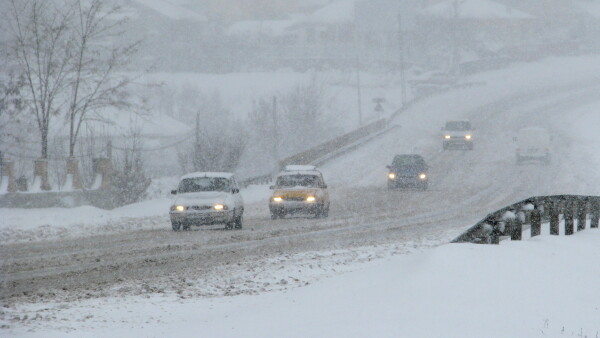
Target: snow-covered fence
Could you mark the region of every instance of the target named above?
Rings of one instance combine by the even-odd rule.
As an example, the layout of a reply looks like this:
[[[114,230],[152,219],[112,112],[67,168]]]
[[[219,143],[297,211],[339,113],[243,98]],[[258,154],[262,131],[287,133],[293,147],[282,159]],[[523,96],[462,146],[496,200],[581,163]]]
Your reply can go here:
[[[554,196],[548,196],[532,197],[496,211],[488,215],[482,220],[455,239],[452,243],[460,243],[467,242],[483,244],[498,244],[501,237],[505,236],[515,240],[521,240],[524,226],[529,225],[532,237],[541,235],[542,223],[549,223],[549,231],[551,235],[560,235],[561,218],[563,222],[565,235],[571,235],[578,231],[586,229],[589,220],[589,227],[598,229],[600,217],[600,196],[558,195]]]
[[[67,159],[67,179],[60,189],[53,189],[48,185],[47,160],[35,160],[35,174],[33,183],[29,188],[26,181],[20,182],[14,178],[13,162],[4,160],[1,164],[2,172],[0,179],[0,208],[36,208],[59,207],[71,207],[85,205],[91,205],[108,209],[116,207],[111,188],[113,171],[111,159],[105,158],[93,159],[95,180],[92,186],[84,189],[78,177],[77,160]],[[44,184],[49,187],[44,188]]]

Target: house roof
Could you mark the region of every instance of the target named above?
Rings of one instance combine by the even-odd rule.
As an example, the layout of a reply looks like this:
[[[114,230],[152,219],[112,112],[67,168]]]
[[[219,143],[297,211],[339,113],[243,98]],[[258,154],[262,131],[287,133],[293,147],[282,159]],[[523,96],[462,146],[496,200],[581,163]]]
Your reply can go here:
[[[317,10],[302,21],[312,23],[335,24],[353,22],[355,17],[355,0],[337,0]]]
[[[242,21],[232,24],[227,31],[229,35],[241,36],[245,36],[249,34],[276,36],[280,36],[285,34],[288,28],[294,25],[297,21],[296,19],[289,19],[285,20],[258,20]]]
[[[142,6],[149,8],[162,15],[172,19],[183,19],[197,21],[207,21],[207,17],[194,11],[188,9],[182,6],[178,5],[174,1],[160,0],[131,0]]]
[[[600,18],[600,2],[586,1],[577,1],[576,4],[581,10],[595,18]]]
[[[490,19],[516,20],[533,18],[532,16],[524,12],[515,9],[509,6],[501,4],[491,0],[462,0],[458,2],[458,16],[461,18],[485,20]],[[419,12],[423,14],[437,17],[448,18],[454,17],[455,9],[455,0],[447,0],[437,4],[427,7]]]

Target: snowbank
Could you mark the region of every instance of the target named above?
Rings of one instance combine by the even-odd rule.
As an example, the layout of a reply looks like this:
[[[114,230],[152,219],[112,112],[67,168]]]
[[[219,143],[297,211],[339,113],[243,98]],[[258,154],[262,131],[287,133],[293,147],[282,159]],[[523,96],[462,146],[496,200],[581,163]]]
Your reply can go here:
[[[343,274],[305,287],[254,296],[184,299],[171,295],[90,300],[75,304],[39,304],[21,307],[18,311],[27,313],[30,318],[48,316],[56,320],[33,321],[29,332],[15,324],[7,333],[35,337],[127,336],[132,337],[162,336],[251,337],[505,337],[569,336],[594,337],[600,333],[600,299],[596,288],[600,277],[600,230],[588,230],[569,237],[544,236],[520,242],[506,242],[498,246],[463,244],[447,245],[416,254],[392,257],[356,267],[357,271]]]

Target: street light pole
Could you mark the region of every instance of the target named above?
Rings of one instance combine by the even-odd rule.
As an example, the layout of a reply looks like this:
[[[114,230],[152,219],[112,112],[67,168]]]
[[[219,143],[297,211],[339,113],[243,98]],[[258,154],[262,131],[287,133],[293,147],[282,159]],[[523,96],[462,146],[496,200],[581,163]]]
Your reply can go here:
[[[403,108],[406,104],[407,98],[406,87],[405,64],[405,51],[404,34],[402,25],[402,21],[401,12],[399,12],[398,17],[398,39],[400,59],[400,70],[401,92],[401,104]]]
[[[357,17],[356,2],[354,5],[354,40],[355,54],[356,52],[355,59],[355,63],[356,77],[357,87],[358,121],[359,127],[362,126],[362,105],[361,90],[360,67],[359,51],[358,34],[358,24]]]

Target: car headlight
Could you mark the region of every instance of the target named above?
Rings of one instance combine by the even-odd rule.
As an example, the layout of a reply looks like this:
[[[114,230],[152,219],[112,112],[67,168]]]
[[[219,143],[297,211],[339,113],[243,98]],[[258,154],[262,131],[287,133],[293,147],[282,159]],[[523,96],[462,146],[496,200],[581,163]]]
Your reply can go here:
[[[218,203],[220,204],[215,204],[214,207],[215,210],[225,210],[227,209],[225,205]]]
[[[171,211],[176,211],[181,212],[185,210],[185,206],[179,205],[175,205],[171,207]]]
[[[313,196],[309,196],[306,198],[306,202],[315,202],[316,200],[317,199]]]
[[[452,137],[449,135],[445,135],[444,137],[445,139],[449,139]]]
[[[394,173],[389,173],[388,176],[389,179],[394,179],[396,178],[396,174]]]
[[[468,140],[472,139],[472,135],[467,135],[466,134],[465,139]]]
[[[427,175],[424,173],[420,173],[419,175],[419,179],[423,180],[427,179]]]
[[[279,196],[275,196],[277,197],[273,197],[273,201],[278,203],[283,201],[283,198]]]

